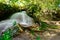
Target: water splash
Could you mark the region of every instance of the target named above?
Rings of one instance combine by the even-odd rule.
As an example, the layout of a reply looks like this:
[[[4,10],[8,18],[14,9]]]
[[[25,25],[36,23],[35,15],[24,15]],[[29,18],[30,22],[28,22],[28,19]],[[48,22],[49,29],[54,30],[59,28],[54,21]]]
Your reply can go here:
[[[3,20],[5,21],[1,21],[0,24],[0,36],[1,34],[1,33],[5,31],[7,29],[12,27],[13,25],[13,21],[15,20]]]
[[[19,23],[25,27],[27,27],[32,26],[33,22],[33,19],[27,15],[26,11],[21,11],[23,12],[18,12],[12,15],[10,19],[14,19],[19,20]]]
[[[19,12],[12,15],[10,19],[4,20],[0,22],[0,36],[1,34],[1,33],[5,31],[5,30],[9,28],[13,28],[12,25],[13,27],[13,23],[15,20],[17,24],[18,23],[24,27],[29,27],[33,25],[34,23],[32,18],[27,15],[25,11],[21,11],[23,12]]]

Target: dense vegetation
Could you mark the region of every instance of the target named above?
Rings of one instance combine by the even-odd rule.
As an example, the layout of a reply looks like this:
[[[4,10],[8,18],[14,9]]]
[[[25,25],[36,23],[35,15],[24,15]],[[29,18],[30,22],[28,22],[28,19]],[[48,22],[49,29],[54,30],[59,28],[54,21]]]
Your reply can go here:
[[[45,21],[60,21],[60,0],[0,0],[0,21],[6,19],[7,19],[14,13],[22,11],[26,11],[28,15],[34,19],[34,22],[38,24],[40,26],[37,28],[33,29],[33,28],[30,30],[33,35],[34,33],[34,31],[32,31],[36,29],[40,31],[41,30],[47,30],[47,28],[56,28],[57,26],[52,24],[52,25],[46,23]],[[40,40],[40,39],[39,35],[36,39],[36,40]],[[5,32],[8,34],[10,33]],[[8,29],[8,31],[9,31],[9,30]],[[10,35],[9,34],[9,36],[10,36]],[[6,40],[7,40],[7,39],[6,38]]]
[[[40,24],[40,22],[42,22],[46,20],[49,21],[47,20],[52,21],[56,21],[60,20],[60,11],[59,13],[60,9],[60,0],[0,0],[0,17],[1,19],[0,20],[7,19],[5,18],[10,17],[11,13],[12,14],[16,12],[22,11],[26,11],[29,16],[33,18],[36,23]],[[2,17],[3,17],[3,18],[2,19]],[[9,15],[9,14],[10,14],[10,15]]]

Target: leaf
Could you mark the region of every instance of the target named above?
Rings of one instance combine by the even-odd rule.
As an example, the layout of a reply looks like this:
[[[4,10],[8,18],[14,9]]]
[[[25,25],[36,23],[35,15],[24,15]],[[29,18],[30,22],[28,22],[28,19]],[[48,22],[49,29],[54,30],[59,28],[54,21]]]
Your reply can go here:
[[[4,32],[3,33],[1,36],[0,40],[12,40],[12,34],[11,36],[12,32],[11,34],[12,31],[9,29],[8,29]]]
[[[34,35],[34,31],[32,30],[29,32],[33,34],[31,35]]]
[[[17,0],[11,0],[9,1],[15,2],[19,1]]]
[[[24,1],[29,2],[31,0],[26,0]]]
[[[41,26],[40,30],[45,30],[48,26],[48,24],[44,22],[41,22]]]
[[[13,24],[14,27],[16,25],[16,21],[14,21]]]
[[[39,36],[37,36],[36,40],[41,40]]]

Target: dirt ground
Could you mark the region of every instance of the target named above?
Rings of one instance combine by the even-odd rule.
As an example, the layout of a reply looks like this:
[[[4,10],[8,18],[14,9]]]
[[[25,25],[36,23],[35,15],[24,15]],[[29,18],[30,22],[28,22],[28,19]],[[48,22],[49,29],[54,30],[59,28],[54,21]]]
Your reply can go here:
[[[41,39],[42,40],[60,40],[60,28],[58,29],[50,29],[44,32],[40,33],[41,32],[36,32],[35,35],[35,36],[34,36],[28,32],[29,33],[25,32],[21,33],[20,35],[12,39],[15,40],[36,40],[36,36],[38,35],[40,35]]]
[[[46,31],[41,35],[41,39],[44,40],[60,40],[60,29],[52,29],[54,30],[50,29],[52,30]]]

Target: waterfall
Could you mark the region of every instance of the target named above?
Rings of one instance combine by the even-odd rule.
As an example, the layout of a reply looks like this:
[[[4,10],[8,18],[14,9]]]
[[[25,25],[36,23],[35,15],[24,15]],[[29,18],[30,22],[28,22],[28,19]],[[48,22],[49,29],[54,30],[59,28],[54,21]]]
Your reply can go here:
[[[29,27],[33,25],[33,23],[34,23],[32,18],[27,15],[25,11],[21,11],[23,12],[19,12],[12,15],[10,19],[4,20],[0,22],[0,36],[3,30],[4,31],[9,28],[13,28],[12,25],[13,27],[13,23],[15,20],[17,24],[18,23],[23,27]]]
[[[14,19],[19,20],[19,23],[25,27],[32,26],[33,22],[33,19],[27,15],[26,11],[21,11],[23,12],[18,12],[12,15],[10,19]]]

